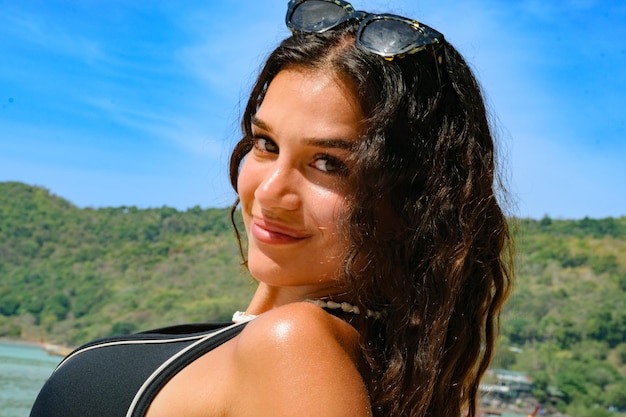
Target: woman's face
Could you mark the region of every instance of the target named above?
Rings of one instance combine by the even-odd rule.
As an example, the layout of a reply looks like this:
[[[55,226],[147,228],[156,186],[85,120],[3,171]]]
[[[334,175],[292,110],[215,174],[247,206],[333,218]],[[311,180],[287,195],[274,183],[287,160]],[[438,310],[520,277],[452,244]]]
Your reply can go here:
[[[338,230],[338,220],[345,204],[345,176],[348,170],[347,161],[362,131],[363,116],[359,105],[348,85],[329,72],[294,68],[282,70],[271,82],[260,108],[252,120],[253,148],[243,161],[238,180],[238,189],[248,241],[248,267],[254,279],[272,286],[296,289],[298,295],[311,297],[333,293],[347,247]]]

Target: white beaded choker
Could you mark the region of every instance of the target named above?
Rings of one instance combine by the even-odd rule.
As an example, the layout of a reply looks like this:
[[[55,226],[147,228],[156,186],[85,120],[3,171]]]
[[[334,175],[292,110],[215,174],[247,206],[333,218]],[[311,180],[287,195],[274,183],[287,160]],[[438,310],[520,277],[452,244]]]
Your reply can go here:
[[[344,312],[358,315],[362,313],[359,307],[346,302],[342,302],[326,301],[318,299],[307,299],[306,301],[325,309],[336,310],[340,309]],[[232,321],[235,323],[241,323],[249,321],[258,316],[239,311],[237,311],[233,314]],[[366,309],[365,316],[369,318],[380,319],[384,316],[383,312]]]
[[[346,302],[325,301],[318,299],[312,300],[308,299],[304,301],[306,301],[314,304],[322,308],[326,308],[332,310],[341,309],[343,312],[355,314],[361,314],[359,307]],[[374,311],[367,308],[365,312],[366,317],[377,319],[381,319],[383,317],[383,313],[379,311]]]

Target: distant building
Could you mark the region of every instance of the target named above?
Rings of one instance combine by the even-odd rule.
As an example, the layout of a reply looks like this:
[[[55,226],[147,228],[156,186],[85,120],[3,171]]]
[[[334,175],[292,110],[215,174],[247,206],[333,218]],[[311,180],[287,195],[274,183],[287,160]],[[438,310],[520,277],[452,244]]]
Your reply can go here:
[[[479,387],[481,394],[506,400],[519,399],[530,397],[533,387],[532,379],[528,374],[521,372],[517,372],[506,370],[494,369],[488,371],[483,383]]]

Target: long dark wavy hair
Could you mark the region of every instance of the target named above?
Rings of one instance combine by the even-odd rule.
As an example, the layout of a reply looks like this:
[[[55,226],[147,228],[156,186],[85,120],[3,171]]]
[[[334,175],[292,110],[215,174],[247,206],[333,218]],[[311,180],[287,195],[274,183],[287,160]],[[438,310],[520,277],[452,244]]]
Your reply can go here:
[[[354,42],[355,25],[348,24],[342,28],[319,34],[296,34],[283,41],[269,56],[253,88],[242,118],[243,137],[233,150],[230,163],[230,181],[236,191],[240,164],[251,148],[251,119],[260,106],[270,83],[279,72],[287,67],[331,71],[351,83],[367,118],[366,131],[358,145],[350,169],[347,211],[341,223],[350,245],[344,264],[344,276],[356,304],[386,311],[385,320],[367,320],[359,327],[363,355],[369,365],[363,375],[369,391],[374,416],[476,416],[479,381],[491,362],[498,331],[499,312],[512,286],[511,241],[507,221],[495,196],[499,183],[496,169],[494,144],[480,88],[467,64],[457,51],[446,41],[435,51],[428,50],[390,61],[360,49]]]

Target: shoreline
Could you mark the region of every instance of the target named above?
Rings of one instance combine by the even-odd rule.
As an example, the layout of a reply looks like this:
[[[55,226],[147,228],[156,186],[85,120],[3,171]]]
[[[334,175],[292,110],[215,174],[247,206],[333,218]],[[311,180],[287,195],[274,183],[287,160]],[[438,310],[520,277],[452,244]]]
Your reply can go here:
[[[0,337],[0,343],[11,345],[22,346],[42,347],[42,343],[30,340],[14,338]]]
[[[31,340],[12,338],[0,337],[0,343],[15,346],[34,347],[39,349],[51,356],[64,357],[70,354],[74,349],[74,348],[68,346],[49,343],[43,342],[36,342]]]

